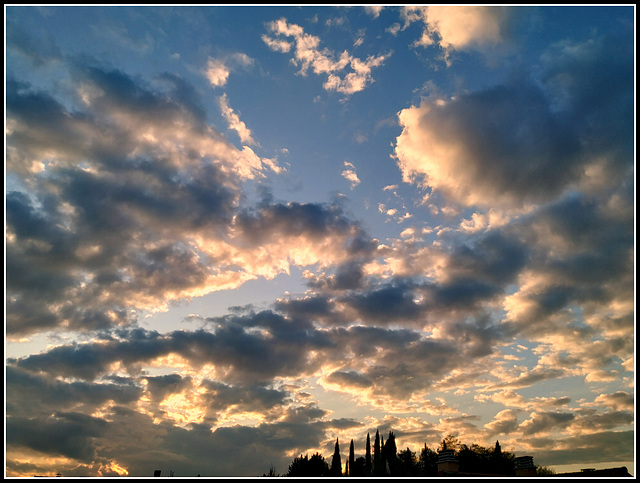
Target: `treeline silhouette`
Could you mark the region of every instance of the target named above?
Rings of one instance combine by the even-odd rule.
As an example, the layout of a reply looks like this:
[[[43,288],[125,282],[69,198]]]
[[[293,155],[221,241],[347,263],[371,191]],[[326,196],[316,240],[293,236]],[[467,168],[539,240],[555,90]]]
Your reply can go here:
[[[418,454],[408,449],[397,451],[395,434],[390,431],[385,442],[377,429],[372,449],[368,432],[365,448],[365,456],[355,456],[354,441],[350,442],[348,456],[343,473],[339,442],[337,438],[330,464],[318,451],[311,456],[303,455],[294,458],[285,475],[277,475],[273,465],[265,476],[308,477],[339,477],[343,476],[364,477],[405,477],[438,476],[438,452],[432,450],[425,444]],[[515,476],[515,455],[501,450],[498,440],[494,447],[487,448],[476,444],[469,446],[462,444],[454,437],[450,435],[443,439],[436,451],[452,450],[458,462],[459,473],[468,473],[507,476]]]

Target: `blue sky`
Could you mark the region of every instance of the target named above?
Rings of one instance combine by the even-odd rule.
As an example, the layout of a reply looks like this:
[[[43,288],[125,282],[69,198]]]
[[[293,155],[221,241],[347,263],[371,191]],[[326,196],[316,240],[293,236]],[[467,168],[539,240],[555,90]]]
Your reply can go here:
[[[151,476],[155,468],[181,476],[257,476],[273,467],[282,474],[296,455],[318,451],[330,458],[336,438],[355,441],[356,454],[363,454],[366,434],[395,432],[399,448],[434,448],[450,433],[466,444],[494,445],[557,470],[625,466],[635,475],[635,7],[345,7],[102,7],[8,6],[6,16],[5,85],[6,475]]]

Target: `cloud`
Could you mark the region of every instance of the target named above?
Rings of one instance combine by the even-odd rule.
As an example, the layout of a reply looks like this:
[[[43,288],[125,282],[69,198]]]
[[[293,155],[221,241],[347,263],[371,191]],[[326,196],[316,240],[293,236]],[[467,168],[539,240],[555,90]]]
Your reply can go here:
[[[229,68],[220,60],[211,58],[209,58],[204,73],[210,83],[213,87],[217,87],[224,86],[228,79],[230,72]]]
[[[543,432],[548,432],[555,429],[563,428],[570,424],[574,419],[575,415],[571,413],[547,412],[543,413],[537,412],[532,412],[531,418],[521,423],[520,427],[522,430],[524,435],[531,435]]]
[[[615,461],[634,461],[634,442],[635,438],[634,431],[604,431],[602,432],[580,435],[573,437],[556,439],[550,444],[536,445],[536,462],[544,461],[546,465],[556,465],[583,464],[585,460],[594,463],[599,463]],[[532,443],[535,443],[535,439],[531,438]]]
[[[493,420],[483,426],[493,435],[509,434],[517,430],[519,425],[517,416],[518,412],[510,409],[505,409],[496,414]]]
[[[83,66],[75,72],[80,99],[77,111],[70,112],[51,96],[15,82],[8,85],[8,118],[14,127],[8,138],[8,170],[28,179],[28,190],[7,193],[8,310],[7,323],[8,333],[24,333],[61,324],[78,329],[102,328],[136,322],[135,310],[161,310],[169,302],[236,286],[260,276],[271,278],[290,269],[291,264],[306,266],[323,259],[326,265],[339,264],[370,250],[370,237],[335,206],[316,204],[265,204],[239,210],[242,182],[280,169],[274,161],[258,157],[247,145],[240,151],[206,123],[196,95],[178,78],[164,75],[160,80],[166,91],[157,91],[121,73]],[[25,302],[33,295],[43,302],[36,310]],[[34,171],[33,159],[48,160]]]
[[[585,43],[562,49],[560,59],[543,59],[542,86],[522,76],[508,83],[480,91],[463,93],[450,99],[425,98],[419,106],[402,110],[398,115],[403,131],[397,139],[395,154],[405,182],[416,182],[442,192],[447,199],[465,206],[516,206],[528,203],[541,203],[560,195],[566,190],[584,185],[593,188],[611,186],[629,173],[632,156],[627,143],[601,144],[600,139],[629,139],[632,112],[626,108],[614,115],[613,106],[628,106],[632,97],[632,76],[628,68],[620,66],[619,59],[628,55],[619,51],[608,56],[605,46],[614,40],[604,39],[597,42]],[[596,89],[599,93],[597,103],[588,104],[586,95],[593,96]],[[558,80],[566,76],[574,88],[568,90],[565,83]],[[562,103],[552,97],[561,95]],[[604,179],[594,179],[596,173]],[[587,133],[594,133],[592,140]]]
[[[7,36],[6,43],[8,51],[14,51],[18,53],[31,61],[35,66],[40,67],[62,59],[62,54],[53,37],[48,38],[46,41],[36,40],[31,33],[28,33],[13,24],[7,31]]]
[[[401,16],[404,21],[403,28],[398,24],[394,28],[394,32],[406,29],[411,23],[418,22],[424,24],[424,29],[420,38],[413,42],[413,46],[427,47],[435,44],[440,46],[445,52],[445,60],[449,63],[449,57],[454,50],[475,50],[486,53],[494,51],[504,43],[511,40],[516,9],[508,7],[484,6],[410,6],[401,8]]]
[[[351,183],[351,189],[353,189],[360,183],[360,179],[358,177],[356,172],[355,167],[352,163],[345,161],[344,165],[346,169],[342,171],[341,175],[347,180]]]
[[[246,69],[254,64],[254,59],[241,52],[238,52],[224,55],[220,58],[216,58],[208,57],[206,65],[202,72],[209,81],[213,88],[225,86],[232,70],[241,69]]]
[[[43,453],[55,456],[64,456],[82,462],[89,462],[95,460],[97,448],[95,440],[105,429],[107,425],[105,421],[80,413],[71,412],[69,413],[56,413],[52,415],[38,418],[6,417],[6,430],[7,444],[16,447],[27,447]]]
[[[239,115],[234,112],[229,106],[226,94],[223,94],[219,99],[220,109],[224,118],[229,123],[229,128],[237,132],[243,144],[255,145],[256,143],[252,136],[251,132],[247,127],[245,123],[240,120]]]
[[[449,101],[425,100],[419,106],[400,111],[399,120],[404,132],[397,139],[395,154],[405,182],[419,181],[442,192],[449,199],[467,206],[477,205],[486,206],[490,201],[492,205],[537,202],[557,194],[578,176],[577,141],[574,134],[550,113],[542,95],[535,87],[522,85],[499,87],[481,92],[464,94]],[[519,115],[524,109],[530,114],[526,117]]]
[[[363,90],[373,82],[372,70],[383,64],[390,54],[386,54],[368,57],[364,60],[351,56],[346,50],[339,55],[326,48],[320,48],[320,39],[310,34],[305,33],[303,28],[295,24],[289,24],[286,19],[282,18],[270,23],[268,27],[270,32],[276,36],[293,37],[295,46],[294,55],[292,63],[300,66],[299,74],[306,76],[309,70],[318,75],[328,75],[324,85],[325,90],[338,92],[343,94],[350,95]],[[262,39],[273,51],[288,52],[291,44],[280,42],[279,39],[263,35]],[[348,68],[352,69],[341,77],[340,73]]]
[[[378,18],[380,14],[385,7],[383,6],[378,5],[376,6],[366,6],[364,7],[366,12],[374,18]]]
[[[611,394],[602,394],[596,397],[595,402],[603,404],[609,407],[614,410],[632,410],[634,407],[634,398],[632,394],[622,391],[618,391]]]

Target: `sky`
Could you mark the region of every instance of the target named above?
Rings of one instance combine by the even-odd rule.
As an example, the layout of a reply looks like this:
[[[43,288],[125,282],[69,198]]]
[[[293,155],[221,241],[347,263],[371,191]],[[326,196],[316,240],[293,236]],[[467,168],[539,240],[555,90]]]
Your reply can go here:
[[[434,6],[159,6],[153,7],[5,6],[5,476],[152,476],[156,469],[179,476],[259,476],[273,469],[283,475],[294,457],[318,452],[330,460],[338,438],[344,463],[352,438],[357,456],[364,455],[366,435],[394,433],[398,449],[434,449],[449,434],[466,444],[493,445],[557,471],[625,466],[635,474],[635,6]]]

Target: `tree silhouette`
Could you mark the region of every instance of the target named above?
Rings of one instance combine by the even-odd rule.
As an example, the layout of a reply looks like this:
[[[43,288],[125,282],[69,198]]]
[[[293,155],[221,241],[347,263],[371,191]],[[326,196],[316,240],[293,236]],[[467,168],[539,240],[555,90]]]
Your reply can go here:
[[[275,467],[272,463],[269,468],[269,469],[268,473],[264,474],[263,473],[263,477],[274,477],[281,476],[276,473],[276,471]],[[200,474],[197,475],[200,476]]]
[[[342,476],[342,472],[341,461],[338,438],[337,437],[332,459],[330,472],[332,476]]]
[[[349,456],[346,462],[346,469],[344,476],[363,477],[430,477],[437,476],[437,453],[424,445],[418,457],[408,447],[398,453],[395,434],[390,430],[385,443],[377,430],[374,443],[373,460],[371,462],[370,435],[367,433],[366,448],[366,457],[355,457],[354,440],[350,440]],[[491,447],[484,447],[477,444],[467,445],[461,443],[455,436],[447,435],[439,445],[439,450],[451,450],[458,461],[459,472],[482,475],[515,476],[515,455],[502,450],[498,441]],[[301,455],[293,460],[286,476],[300,477],[319,476],[342,476],[341,458],[338,439],[337,437],[330,467],[318,452],[311,457]],[[272,465],[267,476],[277,476]],[[544,468],[539,473],[544,473]]]
[[[369,476],[371,475],[372,467],[371,452],[370,439],[369,433],[367,433],[366,446],[366,454],[365,459],[364,474],[365,476]]]
[[[382,458],[385,464],[385,474],[389,474],[391,476],[397,476],[398,470],[397,450],[394,433],[390,431],[386,442],[383,447],[382,452]]]
[[[348,463],[349,467],[349,472],[346,474],[349,476],[353,476],[354,465],[355,461],[354,444],[353,438],[352,440],[351,438],[349,453]]]
[[[292,477],[306,477],[329,476],[330,474],[328,465],[323,456],[318,453],[314,453],[310,459],[307,455],[295,458],[289,467],[287,476]]]
[[[440,451],[449,449],[450,450],[456,450],[459,448],[460,444],[459,440],[454,436],[450,434],[443,439],[438,449]]]
[[[420,472],[421,476],[437,476],[438,473],[437,468],[437,453],[429,448],[427,447],[426,443],[421,451],[419,459]]]
[[[366,461],[365,457],[360,456],[355,459],[352,467],[350,464],[350,476],[360,477],[371,476],[365,474]]]
[[[384,465],[382,460],[379,431],[377,429],[374,442],[374,453],[373,472],[373,476],[380,476],[384,475]]]
[[[407,449],[399,452],[398,455],[398,462],[395,476],[408,477],[413,477],[420,476],[420,468],[415,453],[413,452],[407,446]]]

